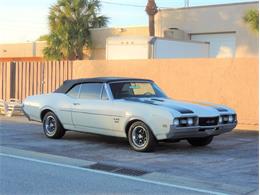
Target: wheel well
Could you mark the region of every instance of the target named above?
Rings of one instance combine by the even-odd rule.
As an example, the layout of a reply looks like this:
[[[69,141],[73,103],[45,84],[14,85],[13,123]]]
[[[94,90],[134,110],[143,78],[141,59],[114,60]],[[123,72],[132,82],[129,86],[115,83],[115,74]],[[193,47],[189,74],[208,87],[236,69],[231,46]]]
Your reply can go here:
[[[154,134],[154,133],[150,127],[149,126],[150,125],[148,125],[143,121],[139,119],[134,119],[130,121],[129,121],[126,126],[125,129],[126,137],[128,137],[128,132],[130,127],[133,123],[138,121],[142,122],[147,125],[148,127],[151,131],[155,139],[157,140],[157,139]]]
[[[128,137],[128,132],[131,125],[135,122],[139,121],[143,122],[143,121],[136,119],[129,121],[126,126],[125,129],[126,137]]]
[[[42,111],[40,116],[41,120],[42,122],[43,120],[43,119],[46,113],[50,112],[54,112],[53,111],[49,109],[46,109]]]

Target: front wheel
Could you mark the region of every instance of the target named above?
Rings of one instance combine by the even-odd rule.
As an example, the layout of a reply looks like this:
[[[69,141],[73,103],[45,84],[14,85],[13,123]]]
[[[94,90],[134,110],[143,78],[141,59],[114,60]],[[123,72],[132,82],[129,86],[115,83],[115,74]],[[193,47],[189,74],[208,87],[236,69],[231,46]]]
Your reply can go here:
[[[59,120],[56,115],[52,112],[47,112],[49,113],[46,113],[43,119],[43,126],[44,134],[49,138],[58,139],[64,136],[65,132],[65,130],[62,126]]]
[[[153,150],[156,144],[156,140],[152,132],[148,126],[144,123],[140,121],[136,121],[138,122],[134,122],[130,127],[128,133],[128,139],[129,143],[134,150],[140,152],[148,152]]]
[[[205,146],[211,143],[213,139],[213,136],[208,136],[210,137],[196,138],[190,138],[186,140],[193,146]]]

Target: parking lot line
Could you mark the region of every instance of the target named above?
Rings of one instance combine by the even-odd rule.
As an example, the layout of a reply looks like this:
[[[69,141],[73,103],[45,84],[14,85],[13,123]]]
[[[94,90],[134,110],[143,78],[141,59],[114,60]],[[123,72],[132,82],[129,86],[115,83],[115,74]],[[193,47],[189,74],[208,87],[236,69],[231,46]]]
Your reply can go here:
[[[70,165],[53,162],[42,160],[26,157],[15,155],[3,153],[0,153],[0,156],[8,157],[13,158],[29,161],[45,164],[50,165],[57,166],[61,167],[74,169],[78,170],[91,172],[99,174],[103,174],[112,176],[119,177],[126,179],[142,182],[152,184],[164,186],[186,190],[208,194],[221,195],[226,195],[226,193],[219,192],[197,188],[186,186],[173,184],[169,183],[165,183],[157,181],[153,181],[141,178],[124,175],[114,174],[116,173],[107,172],[86,168]]]

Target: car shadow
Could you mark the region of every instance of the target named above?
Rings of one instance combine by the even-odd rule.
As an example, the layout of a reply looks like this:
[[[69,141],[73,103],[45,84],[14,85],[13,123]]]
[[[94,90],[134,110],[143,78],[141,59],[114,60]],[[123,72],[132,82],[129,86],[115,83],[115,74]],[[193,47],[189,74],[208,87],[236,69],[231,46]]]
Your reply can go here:
[[[68,141],[71,141],[81,143],[83,143],[87,145],[99,145],[103,147],[105,146],[108,150],[108,148],[113,149],[115,148],[123,150],[130,150],[134,152],[136,152],[134,150],[130,149],[130,147],[127,139],[118,137],[108,136],[101,135],[88,133],[74,132],[67,132],[65,136],[61,139]],[[158,142],[154,151],[149,153],[157,152],[170,154],[169,153],[181,152],[185,152],[188,153],[191,151],[195,152],[204,151],[212,151],[212,152],[216,149],[210,145],[202,147],[194,147],[189,144],[186,140],[181,140],[183,141],[175,142],[169,142],[171,141],[164,142],[162,141]]]
[[[72,141],[82,142],[88,144],[105,144],[109,146],[113,146],[114,145],[117,147],[128,147],[128,142],[126,138],[115,137],[111,136],[100,135],[96,134],[79,132],[66,132],[65,136],[62,138],[63,140]]]

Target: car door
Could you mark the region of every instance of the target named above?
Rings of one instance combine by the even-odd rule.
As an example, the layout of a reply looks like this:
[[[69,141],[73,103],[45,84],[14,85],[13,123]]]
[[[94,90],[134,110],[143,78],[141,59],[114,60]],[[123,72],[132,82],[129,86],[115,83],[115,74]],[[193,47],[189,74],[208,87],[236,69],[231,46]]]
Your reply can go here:
[[[67,96],[63,99],[60,99],[59,102],[59,106],[58,115],[60,120],[65,128],[70,129],[74,129],[73,120],[72,122],[72,117],[73,103],[75,102],[79,95],[79,91],[81,86],[81,84],[80,84],[73,86],[65,95]]]
[[[111,102],[107,96],[103,95],[105,89],[103,83],[82,83],[81,86],[79,96],[75,101],[73,105],[72,117],[73,123],[76,129],[81,131],[97,133],[104,134],[113,135],[114,128],[114,124],[115,116],[111,114],[110,110],[111,106]]]

